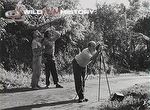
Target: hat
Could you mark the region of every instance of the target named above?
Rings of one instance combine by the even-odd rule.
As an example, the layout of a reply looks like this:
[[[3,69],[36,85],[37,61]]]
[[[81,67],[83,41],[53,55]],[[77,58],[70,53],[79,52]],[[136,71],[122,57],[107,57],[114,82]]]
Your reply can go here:
[[[45,31],[44,36],[46,38],[55,37],[56,36],[60,36],[60,33],[56,31],[54,27],[52,26],[50,27]],[[49,34],[50,34],[50,35],[49,36]]]

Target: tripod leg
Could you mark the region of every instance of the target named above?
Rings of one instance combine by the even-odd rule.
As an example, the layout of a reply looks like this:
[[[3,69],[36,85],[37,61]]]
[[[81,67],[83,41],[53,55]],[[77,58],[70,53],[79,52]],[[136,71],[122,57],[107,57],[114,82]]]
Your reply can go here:
[[[100,87],[101,75],[101,56],[100,58],[100,63],[99,61],[100,66],[99,71],[99,82],[98,95],[98,101],[100,101]]]
[[[104,58],[102,58],[103,63],[104,67],[104,70],[106,79],[109,92],[110,97],[111,96],[111,92],[109,83],[108,78],[106,71],[106,66],[105,65]]]
[[[111,96],[111,92],[109,83],[107,73],[106,72],[106,68],[103,56],[102,57],[103,64],[104,66],[104,70],[106,78],[108,88],[109,92],[110,97]],[[112,106],[113,108],[113,103],[111,101]]]

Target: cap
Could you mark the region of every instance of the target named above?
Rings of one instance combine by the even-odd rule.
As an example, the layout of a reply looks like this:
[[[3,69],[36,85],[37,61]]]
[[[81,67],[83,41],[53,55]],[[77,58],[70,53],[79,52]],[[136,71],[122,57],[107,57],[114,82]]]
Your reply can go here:
[[[95,41],[90,41],[88,44],[88,46],[96,46],[96,45]]]

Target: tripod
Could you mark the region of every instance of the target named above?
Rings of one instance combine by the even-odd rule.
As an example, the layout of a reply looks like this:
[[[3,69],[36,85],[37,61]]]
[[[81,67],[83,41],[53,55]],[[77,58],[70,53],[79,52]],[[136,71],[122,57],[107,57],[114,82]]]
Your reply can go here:
[[[99,81],[98,94],[98,101],[100,101],[100,85],[101,79],[101,75],[102,63],[103,65],[105,76],[107,83],[109,94],[111,96],[110,84],[109,83],[108,77],[106,71],[106,67],[104,59],[103,52],[100,54],[99,61],[100,66],[99,71]]]

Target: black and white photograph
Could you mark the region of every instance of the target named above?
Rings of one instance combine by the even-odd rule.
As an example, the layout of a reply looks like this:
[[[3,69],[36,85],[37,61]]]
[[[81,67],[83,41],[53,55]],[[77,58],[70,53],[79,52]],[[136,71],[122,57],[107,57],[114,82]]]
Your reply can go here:
[[[0,110],[150,110],[150,0],[0,0]]]

